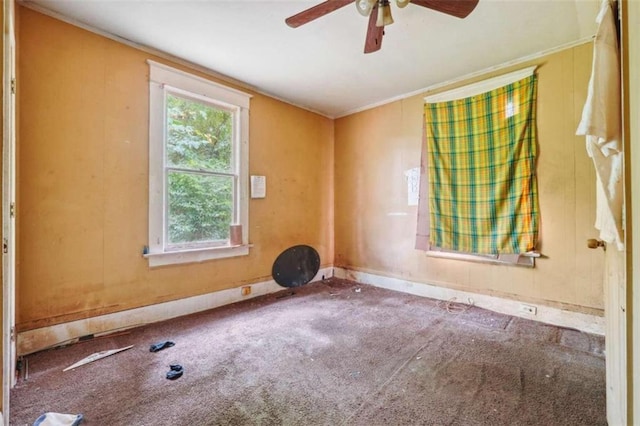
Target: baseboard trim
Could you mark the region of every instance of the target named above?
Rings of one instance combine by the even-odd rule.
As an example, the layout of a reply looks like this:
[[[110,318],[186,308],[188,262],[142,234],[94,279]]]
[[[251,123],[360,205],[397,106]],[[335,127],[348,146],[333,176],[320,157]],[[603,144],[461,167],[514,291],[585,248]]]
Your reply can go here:
[[[276,292],[284,289],[272,280],[251,284],[252,292],[250,296],[242,296],[238,287],[187,298],[50,326],[21,332],[17,336],[17,355],[25,355],[62,344],[72,343],[83,336],[92,335],[96,336],[200,312],[244,300]],[[342,268],[325,267],[320,269],[312,281],[333,277],[352,280],[360,283],[439,300],[449,300],[453,298],[466,304],[471,298],[475,306],[501,313],[600,335],[605,335],[605,321],[604,317],[559,309],[542,305],[534,305],[537,309],[537,315],[526,314],[519,310],[521,303],[515,300],[507,299],[443,287]]]
[[[118,312],[20,332],[17,336],[17,355],[25,355],[62,344],[71,343],[83,336],[92,335],[97,336],[115,331],[123,330],[143,325],[166,320],[199,312],[283,290],[274,280],[270,280],[251,284],[251,294],[247,296],[242,296],[241,291],[242,286],[201,295]],[[326,267],[320,269],[312,281],[316,281],[333,276],[333,267]]]
[[[520,311],[521,302],[503,298],[447,288],[419,282],[410,281],[342,268],[334,267],[334,277],[346,279],[373,286],[440,300],[450,300],[454,298],[461,303],[467,303],[471,299],[474,305],[486,309],[496,312],[537,321],[558,326],[570,328],[599,335],[605,335],[605,318],[600,316],[564,310],[542,305],[525,304],[537,307],[537,315],[527,314]]]

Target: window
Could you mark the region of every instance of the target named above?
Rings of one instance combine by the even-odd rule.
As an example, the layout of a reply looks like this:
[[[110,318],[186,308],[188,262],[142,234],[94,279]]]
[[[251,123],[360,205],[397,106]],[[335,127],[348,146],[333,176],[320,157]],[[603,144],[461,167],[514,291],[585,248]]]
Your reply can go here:
[[[421,188],[416,248],[425,250],[431,256],[497,263],[507,263],[532,266],[538,230],[538,209],[535,170],[536,144],[535,113],[535,67],[526,69],[425,98],[425,140],[423,144]]]
[[[146,255],[151,266],[157,266],[200,261],[248,254],[248,201],[247,190],[248,160],[248,133],[249,95],[149,60],[150,71],[149,169],[150,173],[149,214],[149,249]],[[241,231],[241,241],[231,237],[231,228]]]

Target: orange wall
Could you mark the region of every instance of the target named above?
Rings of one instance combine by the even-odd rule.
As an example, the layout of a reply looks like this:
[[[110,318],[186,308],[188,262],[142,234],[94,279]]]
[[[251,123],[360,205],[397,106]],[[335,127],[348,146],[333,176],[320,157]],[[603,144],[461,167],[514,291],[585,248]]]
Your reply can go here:
[[[267,199],[250,200],[250,243],[254,244],[249,256],[192,264],[150,269],[141,254],[148,237],[148,66],[145,60],[167,61],[24,8],[18,9],[19,28],[20,114],[19,124],[18,193],[19,218],[18,231],[17,322],[19,331],[240,286],[244,284],[270,279],[272,262],[283,249],[296,244],[308,244],[318,249],[323,266],[333,263],[333,121],[259,94],[252,97],[250,120],[250,174],[267,175]]]
[[[538,176],[541,217],[541,251],[545,258],[537,259],[535,269],[509,266],[501,266],[427,257],[424,252],[414,249],[417,207],[407,207],[407,192],[404,171],[420,165],[423,98],[426,93],[336,120],[335,129],[335,260],[336,266],[397,278],[588,312],[600,313],[603,306],[602,274],[603,270],[603,251],[586,249],[585,239],[597,236],[593,226],[595,215],[595,174],[584,147],[584,138],[574,136],[585,98],[591,65],[591,44],[584,44],[514,68],[518,69],[534,64],[539,65],[538,110],[539,151]]]

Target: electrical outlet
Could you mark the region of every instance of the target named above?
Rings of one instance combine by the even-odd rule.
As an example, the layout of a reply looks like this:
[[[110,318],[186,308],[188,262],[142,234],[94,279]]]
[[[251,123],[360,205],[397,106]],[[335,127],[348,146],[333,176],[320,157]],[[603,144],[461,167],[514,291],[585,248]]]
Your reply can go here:
[[[251,286],[245,286],[241,288],[241,292],[242,296],[247,296],[251,294]]]
[[[519,311],[522,313],[528,314],[531,315],[536,315],[537,313],[537,307],[529,305],[523,304],[522,303],[519,307]]]

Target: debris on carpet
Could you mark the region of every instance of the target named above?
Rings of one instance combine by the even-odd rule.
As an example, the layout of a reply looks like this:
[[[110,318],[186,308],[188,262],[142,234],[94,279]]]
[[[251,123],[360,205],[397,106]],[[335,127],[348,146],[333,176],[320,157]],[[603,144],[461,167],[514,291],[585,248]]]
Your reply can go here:
[[[107,357],[112,355],[129,349],[135,345],[131,345],[129,346],[117,349],[107,350],[98,352],[88,356],[68,367],[62,370],[64,372],[78,367]]]
[[[174,380],[177,379],[183,375],[184,370],[182,366],[178,364],[171,364],[170,367],[170,371],[166,373],[166,378],[170,380]]]
[[[162,341],[164,342],[159,342],[150,346],[150,352],[157,352],[162,350],[166,348],[172,347],[176,344],[175,343],[171,341]]]
[[[81,414],[73,415],[75,414],[66,414],[50,412],[41,415],[33,424],[33,426],[76,426],[80,424],[83,420],[83,415]]]

